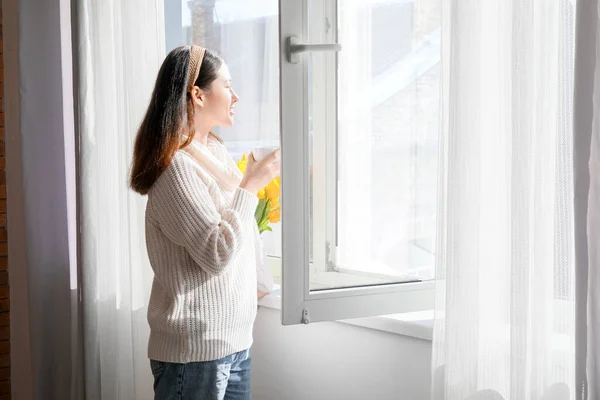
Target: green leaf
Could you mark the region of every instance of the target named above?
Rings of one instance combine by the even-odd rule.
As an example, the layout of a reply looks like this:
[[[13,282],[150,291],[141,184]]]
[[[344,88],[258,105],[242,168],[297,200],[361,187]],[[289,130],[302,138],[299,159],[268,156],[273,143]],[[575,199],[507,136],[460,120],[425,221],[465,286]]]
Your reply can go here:
[[[265,198],[264,203],[264,208],[262,209],[262,213],[258,219],[257,220],[257,224],[261,227],[269,223],[268,214],[270,211],[270,204]]]
[[[260,233],[263,233],[265,231],[272,231],[272,228],[269,226],[265,226],[267,227],[263,227],[265,228],[261,230]]]
[[[255,218],[259,231],[261,234],[265,231],[273,231],[268,225],[270,221],[269,220],[268,215],[271,209],[270,202],[266,199],[260,199],[255,212]]]
[[[264,210],[267,204],[267,200],[266,199],[262,199],[260,200],[259,201],[257,207],[255,211],[255,219],[257,220],[257,224],[259,222],[264,214]]]
[[[263,229],[268,225],[269,221],[268,219],[265,219],[261,220],[259,224],[258,223],[259,229]]]
[[[268,213],[269,213],[271,209],[270,202],[269,203],[266,199],[265,202],[265,206],[263,210],[263,213],[261,219],[267,219],[268,221]]]

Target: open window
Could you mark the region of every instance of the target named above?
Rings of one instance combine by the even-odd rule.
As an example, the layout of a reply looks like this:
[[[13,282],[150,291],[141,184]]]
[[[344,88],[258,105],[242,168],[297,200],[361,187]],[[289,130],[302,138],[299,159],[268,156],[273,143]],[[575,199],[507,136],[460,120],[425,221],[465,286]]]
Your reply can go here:
[[[281,111],[283,244],[282,249],[282,318],[285,325],[432,309],[437,205],[439,100],[440,20],[439,2],[362,0],[280,0],[280,107]]]

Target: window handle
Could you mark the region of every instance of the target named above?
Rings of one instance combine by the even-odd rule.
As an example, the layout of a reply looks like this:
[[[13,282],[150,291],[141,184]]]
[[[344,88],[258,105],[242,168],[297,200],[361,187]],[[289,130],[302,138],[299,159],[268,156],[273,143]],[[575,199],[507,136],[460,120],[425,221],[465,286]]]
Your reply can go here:
[[[287,59],[289,63],[295,64],[300,62],[300,54],[306,52],[330,52],[328,51],[338,52],[342,49],[340,43],[326,44],[305,44],[299,43],[299,39],[295,36],[287,37],[286,49],[287,55]]]

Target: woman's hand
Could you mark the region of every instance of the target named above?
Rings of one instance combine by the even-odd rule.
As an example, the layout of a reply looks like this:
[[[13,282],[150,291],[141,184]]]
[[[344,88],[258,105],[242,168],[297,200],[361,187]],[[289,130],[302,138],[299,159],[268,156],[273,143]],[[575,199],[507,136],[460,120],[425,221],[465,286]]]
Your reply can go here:
[[[262,160],[257,162],[251,152],[249,156],[244,176],[240,184],[240,187],[252,193],[256,194],[280,174],[280,149],[278,149]]]

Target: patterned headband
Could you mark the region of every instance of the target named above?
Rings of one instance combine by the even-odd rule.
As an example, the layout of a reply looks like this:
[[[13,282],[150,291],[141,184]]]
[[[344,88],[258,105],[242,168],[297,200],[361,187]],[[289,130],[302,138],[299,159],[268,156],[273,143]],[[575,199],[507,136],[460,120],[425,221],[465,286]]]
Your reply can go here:
[[[196,45],[192,45],[190,49],[189,74],[187,91],[190,92],[194,86],[199,74],[200,69],[206,50],[205,48]]]

